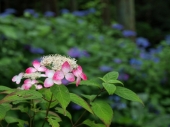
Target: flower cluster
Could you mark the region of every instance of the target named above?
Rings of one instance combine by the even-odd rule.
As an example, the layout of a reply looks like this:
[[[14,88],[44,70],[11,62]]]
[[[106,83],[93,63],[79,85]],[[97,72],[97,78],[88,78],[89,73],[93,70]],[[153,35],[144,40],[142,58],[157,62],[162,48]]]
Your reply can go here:
[[[82,67],[76,64],[76,60],[72,58],[64,57],[66,56],[56,55],[51,55],[47,56],[44,56],[40,62],[36,60],[32,62],[33,66],[34,67],[28,67],[25,71],[25,73],[20,73],[20,74],[13,77],[12,80],[12,81],[17,83],[15,84],[20,84],[22,78],[26,78],[23,84],[20,88],[21,89],[26,90],[30,89],[33,85],[37,88],[35,89],[40,89],[44,87],[47,88],[52,86],[55,84],[60,85],[62,84],[62,80],[66,79],[67,80],[70,82],[72,82],[76,81],[76,85],[77,87],[80,83],[81,79],[83,80],[87,80],[87,78],[85,74],[83,72]],[[45,79],[42,86],[40,82],[37,79],[39,78],[45,78]]]

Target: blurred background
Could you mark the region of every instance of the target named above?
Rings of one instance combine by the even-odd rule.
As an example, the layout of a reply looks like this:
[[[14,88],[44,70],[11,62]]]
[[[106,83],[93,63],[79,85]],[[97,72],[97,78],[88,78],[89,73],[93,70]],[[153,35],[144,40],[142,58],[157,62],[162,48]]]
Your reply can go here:
[[[37,0],[0,0],[0,85],[4,85],[13,88],[19,87],[11,82],[11,78],[15,75],[23,71],[30,66],[33,60],[39,60],[43,55],[54,54],[60,54],[76,58],[78,63],[82,66],[89,79],[93,79],[102,76],[110,71],[119,71],[119,79],[124,83],[126,87],[136,92],[145,103],[145,107],[138,103],[127,101],[117,96],[103,97],[111,104],[114,111],[113,121],[111,126],[120,127],[170,127],[170,82],[167,80],[170,75],[170,18],[169,14],[170,10],[170,1],[168,0],[112,0]],[[74,113],[73,119],[77,119],[83,110],[82,108],[76,105],[72,104],[69,110]],[[81,87],[77,90],[75,87],[68,86],[73,91],[80,93],[93,93],[92,89]],[[38,116],[36,124],[38,126],[41,122]],[[66,121],[62,126],[69,127]],[[64,83],[67,85],[67,81]]]

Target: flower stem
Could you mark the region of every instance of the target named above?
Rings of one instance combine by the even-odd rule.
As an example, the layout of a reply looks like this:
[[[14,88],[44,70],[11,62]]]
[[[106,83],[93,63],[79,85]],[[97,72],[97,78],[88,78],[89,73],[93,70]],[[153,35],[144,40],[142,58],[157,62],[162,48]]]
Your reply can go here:
[[[50,108],[50,106],[53,101],[52,102],[53,95],[52,93],[50,101],[47,102],[49,102],[46,112],[45,120],[44,121],[42,127],[44,127],[45,123],[48,118],[47,119]]]

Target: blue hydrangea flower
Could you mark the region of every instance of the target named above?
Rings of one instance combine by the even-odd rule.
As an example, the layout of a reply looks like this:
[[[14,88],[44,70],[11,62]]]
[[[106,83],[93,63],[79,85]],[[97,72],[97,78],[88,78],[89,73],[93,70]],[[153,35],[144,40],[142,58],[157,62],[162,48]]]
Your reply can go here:
[[[139,46],[146,48],[149,46],[150,46],[150,41],[149,43],[148,39],[142,37],[138,37],[137,39],[136,37],[136,44]]]
[[[99,67],[100,71],[104,72],[108,72],[113,70],[113,68],[109,66],[105,65],[103,65]]]
[[[129,79],[129,75],[125,73],[120,73],[118,79],[120,80],[127,81]]]
[[[34,15],[35,11],[34,9],[26,9],[25,8],[24,13],[28,13],[32,15]]]
[[[136,32],[131,30],[123,30],[122,33],[123,36],[126,37],[131,37],[136,36]]]
[[[6,9],[5,10],[3,13],[0,13],[0,17],[5,17],[11,14],[17,13],[16,12],[16,10],[11,8],[8,8]]]
[[[65,14],[71,12],[67,9],[62,9],[60,10],[61,14]]]
[[[166,35],[165,40],[167,44],[170,44],[170,35]]]
[[[62,78],[62,84],[67,85],[70,83],[69,81],[64,78],[63,80]]]
[[[71,13],[76,16],[82,17],[87,15],[87,11],[75,11]]]
[[[73,103],[72,105],[72,109],[77,110],[83,109],[82,108],[82,107],[78,105]]]
[[[109,100],[117,102],[118,102],[122,99],[120,97],[116,95],[111,95],[113,96],[109,96]]]
[[[122,60],[118,58],[114,58],[114,60],[113,61],[118,64],[122,62]]]
[[[80,50],[79,48],[75,47],[71,48],[68,52],[68,55],[71,57],[75,58],[88,57],[90,56],[88,52],[84,50]]]
[[[96,12],[96,9],[95,8],[91,8],[89,9],[88,10],[88,14],[92,14]]]
[[[113,24],[112,27],[114,29],[121,30],[125,27],[123,25],[119,24]]]
[[[41,48],[39,48],[31,47],[29,51],[34,54],[44,54],[44,50]]]
[[[54,17],[55,15],[55,13],[51,11],[46,11],[44,14],[45,17]]]

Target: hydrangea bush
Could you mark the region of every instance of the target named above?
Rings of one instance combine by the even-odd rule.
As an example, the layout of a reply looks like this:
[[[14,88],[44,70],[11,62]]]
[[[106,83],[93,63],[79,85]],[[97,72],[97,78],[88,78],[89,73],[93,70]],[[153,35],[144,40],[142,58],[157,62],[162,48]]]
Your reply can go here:
[[[82,68],[82,67],[76,63],[78,62],[73,58],[57,55],[43,56],[40,62],[36,60],[32,63],[34,67],[28,67],[25,71],[20,73],[12,78],[12,81],[19,85],[15,90],[5,86],[0,86],[1,95],[2,94],[6,95],[0,101],[0,118],[1,126],[16,126],[20,127],[27,126],[32,127],[36,125],[36,116],[42,115],[42,122],[39,122],[43,125],[37,125],[40,126],[45,127],[47,124],[53,127],[59,127],[66,119],[70,119],[70,123],[65,124],[65,126],[70,126],[75,127],[82,126],[86,125],[92,127],[109,127],[111,124],[113,116],[113,111],[111,106],[104,99],[98,98],[104,94],[112,95],[115,94],[128,100],[136,101],[142,103],[141,99],[132,91],[124,87],[122,82],[118,80],[118,72],[110,72],[103,76],[99,78],[101,80],[101,84],[87,79],[87,77]],[[69,80],[69,85],[76,84],[75,90],[84,85],[87,87],[95,87],[95,91],[90,94],[79,93],[79,94],[72,92],[67,86],[62,84],[63,79]],[[72,115],[69,111],[69,105],[72,102],[84,108],[84,112],[78,117],[80,118],[73,121],[72,117],[74,116],[74,112]],[[9,110],[16,111],[21,111],[23,117],[19,118],[8,115]],[[88,111],[88,117],[84,115]],[[22,79],[25,79],[23,83],[22,84]]]

